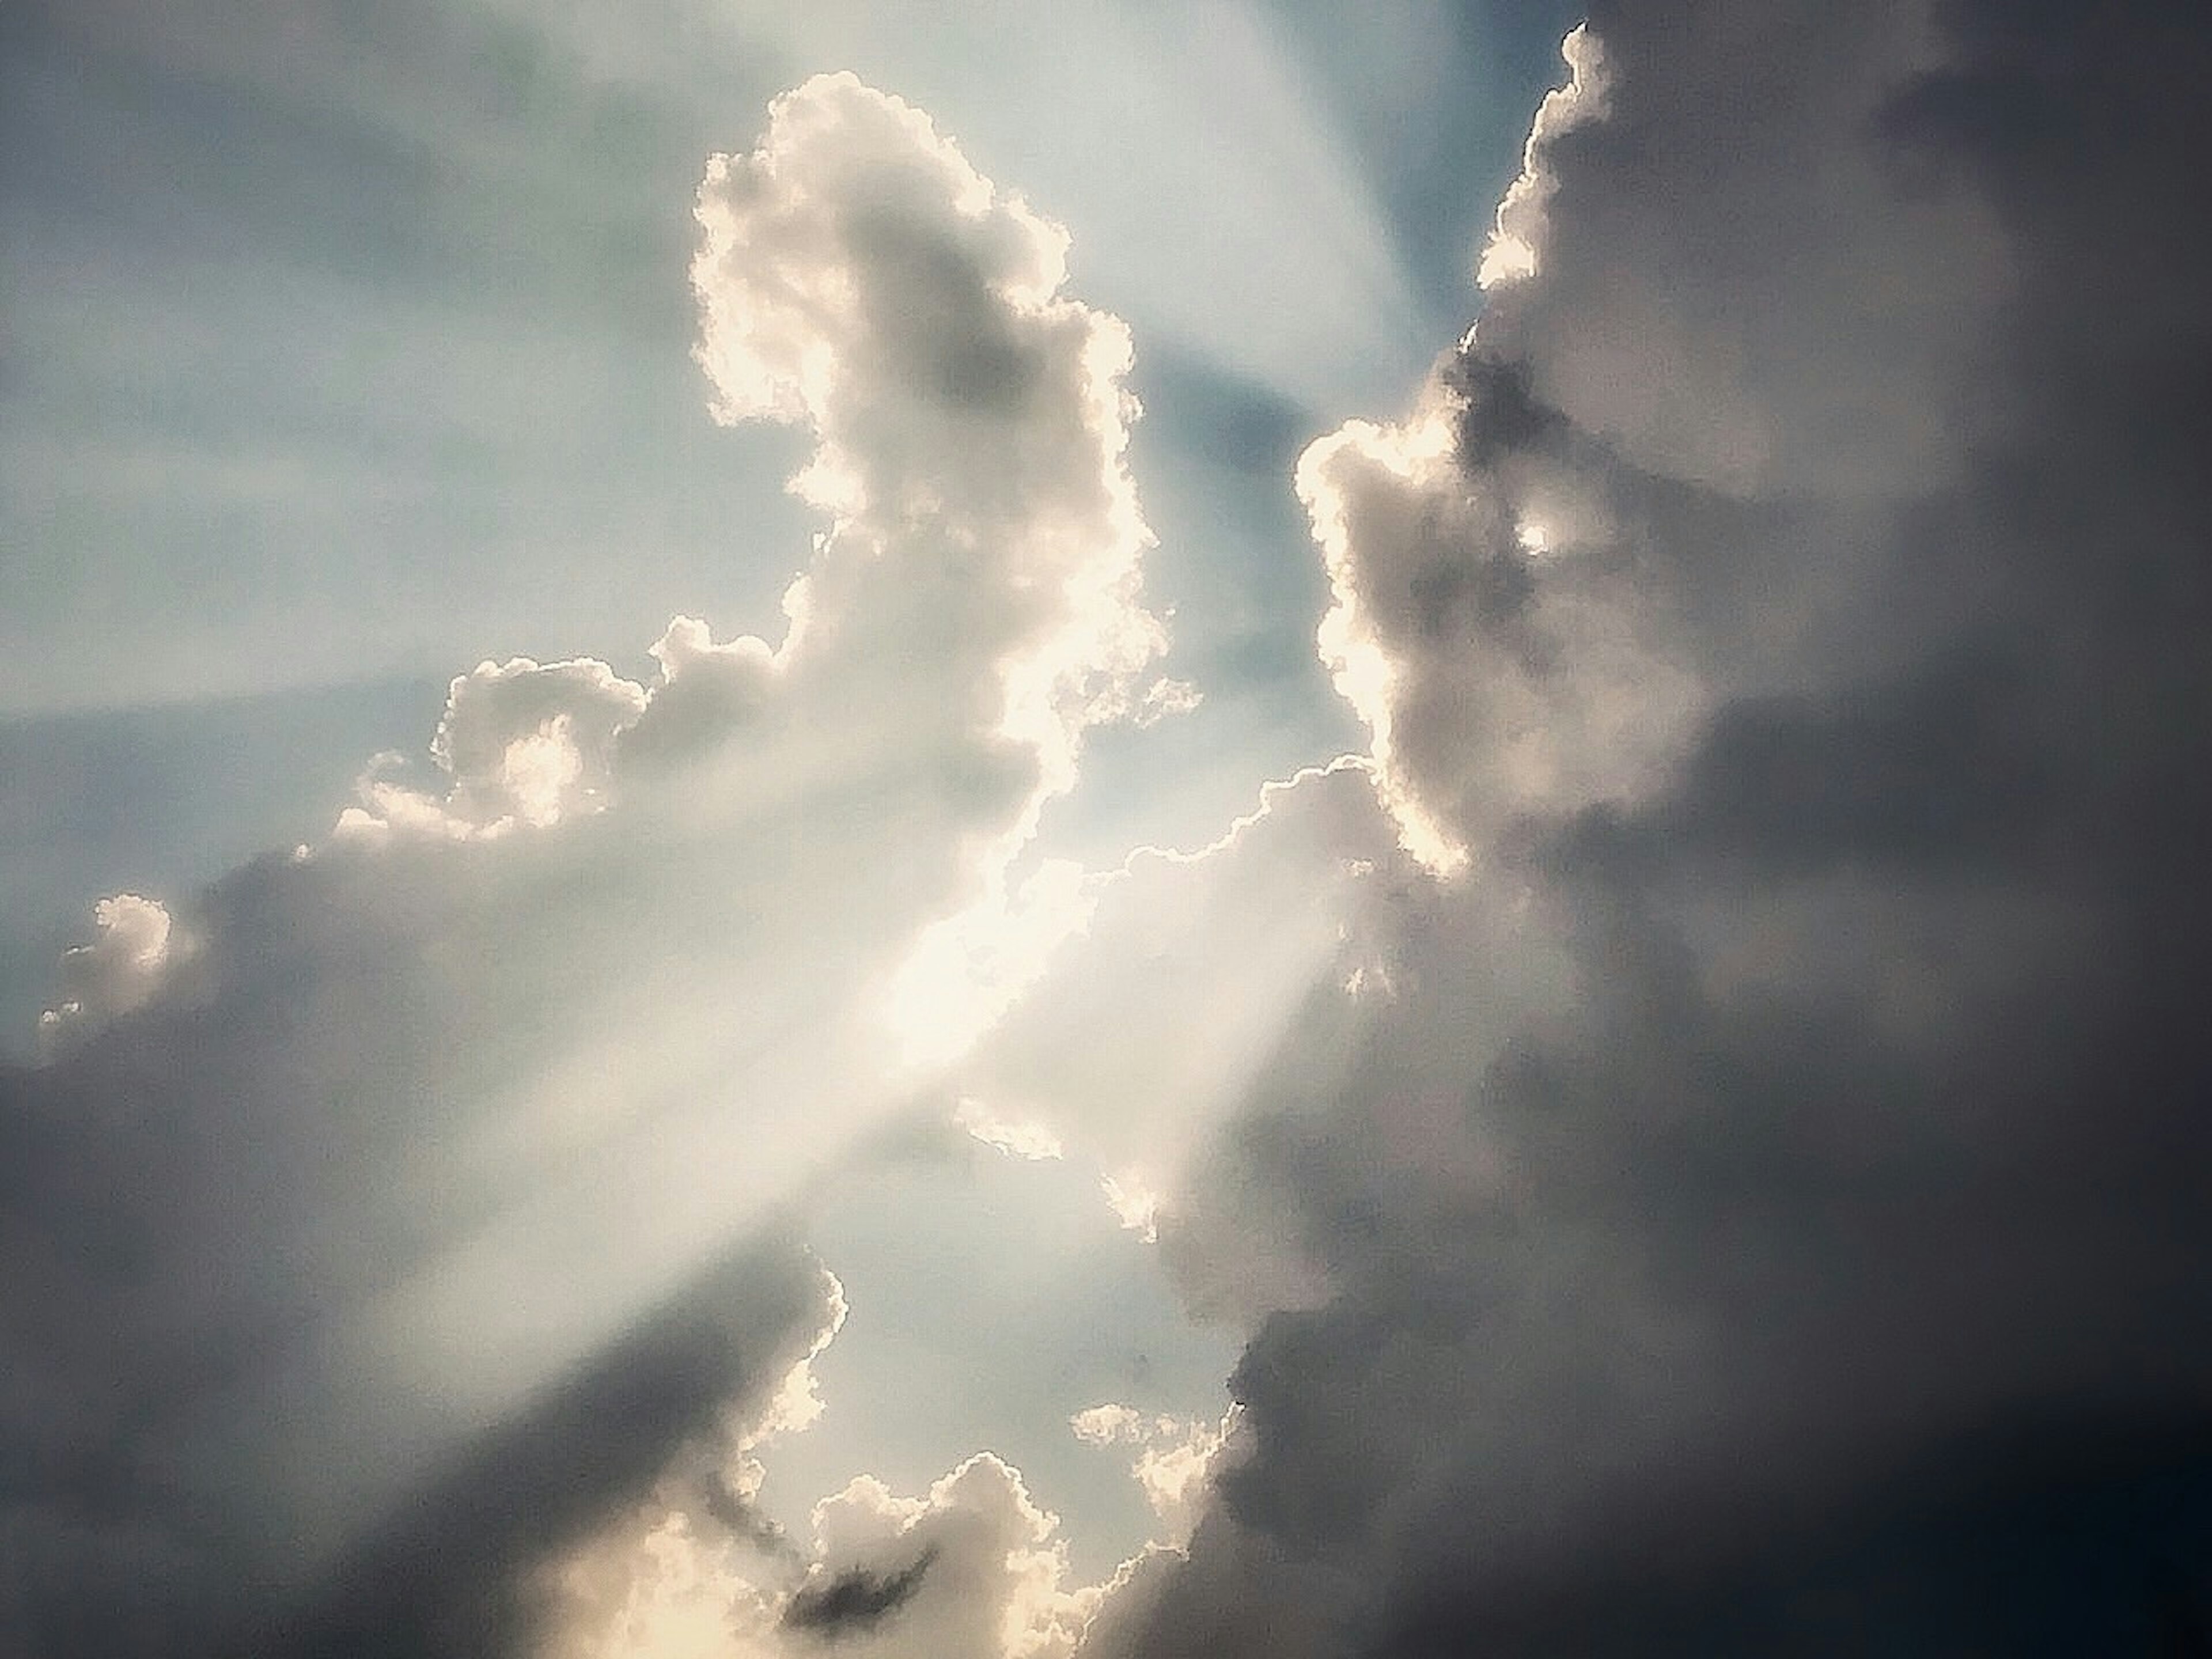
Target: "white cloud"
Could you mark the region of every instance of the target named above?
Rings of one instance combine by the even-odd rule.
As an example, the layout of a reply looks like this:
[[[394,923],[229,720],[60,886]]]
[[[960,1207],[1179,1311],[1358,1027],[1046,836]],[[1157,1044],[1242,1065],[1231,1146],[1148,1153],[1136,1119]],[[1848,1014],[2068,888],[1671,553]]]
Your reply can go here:
[[[1089,1444],[1104,1445],[1139,1436],[1148,1420],[1133,1407],[1109,1402],[1082,1410],[1070,1417],[1070,1428],[1079,1439]]]
[[[981,177],[921,112],[847,76],[821,76],[777,100],[758,150],[712,158],[698,204],[705,240],[693,271],[705,319],[698,356],[717,390],[721,418],[804,420],[817,435],[816,454],[792,487],[836,521],[808,579],[806,649],[915,654],[921,629],[954,629],[985,672],[948,708],[1037,752],[1039,797],[1067,787],[1080,731],[1164,647],[1163,633],[1139,599],[1141,556],[1150,542],[1124,459],[1135,404],[1121,384],[1132,355],[1121,323],[1065,296],[1066,233]]]
[[[446,709],[431,744],[430,754],[446,784],[442,797],[412,790],[373,774],[362,784],[364,805],[346,810],[337,828],[339,837],[377,836],[398,832],[454,837],[496,836],[519,827],[544,829],[574,813],[600,810],[610,797],[617,738],[645,711],[647,691],[594,659],[580,659],[543,665],[520,657],[500,664],[489,661],[451,682]]]
[[[1547,94],[1534,117],[1524,148],[1522,170],[1506,191],[1495,212],[1493,229],[1481,253],[1478,267],[1478,282],[1486,290],[1526,280],[1538,270],[1544,234],[1546,207],[1557,185],[1547,165],[1546,152],[1557,137],[1603,114],[1607,84],[1603,46],[1585,23],[1572,29],[1561,42],[1561,53],[1571,71],[1568,83]]]
[[[1401,672],[1368,616],[1352,522],[1350,471],[1370,469],[1413,494],[1437,493],[1431,511],[1457,500],[1463,488],[1457,473],[1449,406],[1431,408],[1401,428],[1383,428],[1364,422],[1352,422],[1307,448],[1300,459],[1297,477],[1330,580],[1332,603],[1319,628],[1318,646],[1338,691],[1367,725],[1379,788],[1391,810],[1406,849],[1431,870],[1449,872],[1464,861],[1465,853],[1431,817],[1400,776],[1393,730]]]
[[[706,240],[693,271],[706,319],[698,356],[717,388],[721,417],[805,419],[818,436],[815,456],[792,487],[836,520],[790,609],[795,623],[786,656],[860,665],[926,659],[929,640],[957,640],[963,649],[944,674],[896,680],[896,702],[879,712],[895,728],[934,714],[972,728],[963,740],[982,776],[1006,769],[1019,806],[974,848],[979,888],[965,912],[942,923],[909,969],[899,996],[908,1048],[925,1062],[957,1054],[1083,915],[1063,872],[1041,870],[1010,892],[1006,872],[1047,800],[1071,787],[1084,728],[1188,700],[1171,683],[1134,692],[1135,679],[1165,647],[1162,626],[1141,602],[1141,557],[1151,543],[1125,460],[1134,400],[1123,386],[1132,346],[1121,322],[1065,296],[1066,233],[981,177],[921,112],[847,76],[820,76],[777,101],[758,150],[712,160],[698,206]],[[818,210],[824,191],[846,199],[840,213]]]
[[[690,1297],[795,1189],[910,1098],[890,1015],[902,965],[926,936],[956,946],[924,1024],[984,1021],[1080,917],[1081,884],[1062,866],[1009,874],[1046,801],[1071,785],[1086,726],[1139,715],[1163,634],[1139,592],[1146,532],[1126,467],[1127,332],[1061,292],[1066,235],[980,177],[919,112],[846,76],[815,80],[778,100],[759,149],[714,161],[700,197],[701,356],[726,417],[803,421],[817,446],[795,487],[830,520],[785,600],[781,636],[718,641],[701,621],[678,617],[653,648],[659,675],[640,684],[598,660],[487,662],[453,680],[425,779],[381,766],[321,846],[237,873],[193,904],[190,1004],[163,1002],[179,937],[150,901],[111,900],[55,1020],[86,1034],[21,1079],[24,1114],[70,1139],[70,1101],[104,1091],[131,1131],[88,1145],[106,1224],[154,1242],[112,1283],[59,1248],[27,1251],[30,1305],[96,1307],[97,1356],[43,1326],[27,1343],[30,1397],[65,1401],[82,1438],[173,1471],[178,1491],[235,1522],[230,1577],[308,1595],[356,1543],[447,1473],[477,1440],[590,1377],[589,1363]],[[131,1415],[128,1400],[81,1387],[82,1367],[138,1376],[149,1391],[210,1375],[180,1424]],[[983,1471],[943,1500],[1021,1531],[1026,1510]],[[58,1567],[46,1592],[65,1602],[83,1586]]]
[[[843,1637],[843,1644],[863,1655],[912,1659],[1055,1659],[1072,1653],[1097,1594],[1068,1585],[1065,1547],[1056,1540],[1057,1518],[1032,1500],[1018,1473],[994,1455],[981,1453],[942,1478],[921,1498],[902,1498],[866,1476],[816,1507],[813,1523],[819,1556],[798,1595],[805,1599],[856,1571],[879,1582],[915,1564],[927,1562],[913,1593],[878,1624]]]
[[[1107,1587],[1073,1585],[1057,1518],[1035,1503],[1018,1471],[988,1452],[970,1457],[916,1497],[901,1497],[875,1478],[861,1475],[814,1506],[805,1546],[770,1551],[673,1488],[608,1526],[545,1572],[549,1631],[537,1650],[543,1659],[624,1659],[631,1654],[736,1655],[746,1659],[792,1659],[830,1646],[868,1659],[1069,1659]]]
[[[71,948],[64,957],[59,1000],[40,1016],[41,1049],[51,1057],[91,1036],[106,1020],[138,1008],[155,994],[179,945],[172,915],[161,902],[128,892],[99,901],[93,910],[96,937],[92,944]]]

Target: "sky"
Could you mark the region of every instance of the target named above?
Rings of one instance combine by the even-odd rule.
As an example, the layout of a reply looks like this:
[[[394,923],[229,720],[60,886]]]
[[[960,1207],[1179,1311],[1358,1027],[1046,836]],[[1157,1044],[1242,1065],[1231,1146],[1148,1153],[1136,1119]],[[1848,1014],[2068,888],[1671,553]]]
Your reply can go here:
[[[0,1650],[38,1659],[425,1655],[425,1659],[1099,1659],[2212,1652],[2212,1067],[2205,734],[2212,711],[2212,20],[2194,6],[1958,0],[1131,4],[325,0],[33,2],[0,17]]]

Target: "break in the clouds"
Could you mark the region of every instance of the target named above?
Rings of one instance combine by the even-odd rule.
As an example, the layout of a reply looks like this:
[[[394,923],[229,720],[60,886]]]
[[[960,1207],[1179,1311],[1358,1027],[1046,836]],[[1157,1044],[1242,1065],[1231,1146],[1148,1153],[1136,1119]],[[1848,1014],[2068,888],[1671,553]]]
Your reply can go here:
[[[650,1504],[637,1520],[612,1528],[562,1567],[550,1596],[544,1650],[550,1659],[591,1659],[629,1653],[781,1659],[830,1650],[880,1659],[993,1659],[1000,1655],[1066,1659],[1106,1590],[1071,1584],[1056,1516],[1040,1508],[1013,1468],[987,1452],[968,1460],[918,1497],[904,1498],[865,1476],[814,1506],[803,1563],[783,1563],[733,1540],[731,1529],[685,1507]]]
[[[2203,243],[2212,24],[2186,8],[1617,2],[1578,30],[1467,276],[1484,309],[1395,416],[1350,422],[1308,447],[1293,478],[1330,591],[1316,645],[1370,740],[1273,785],[1213,842],[1082,872],[1035,859],[1042,816],[1073,783],[1086,728],[1182,703],[1138,584],[1146,535],[1127,470],[1126,331],[1063,294],[1066,238],[896,100],[833,76],[780,99],[757,149],[712,161],[700,198],[700,360],[724,416],[801,422],[817,446],[793,488],[830,522],[769,641],[672,623],[646,684],[594,662],[488,664],[456,681],[426,769],[380,763],[328,838],[186,899],[115,898],[66,974],[47,1066],[0,1076],[6,1255],[9,1635],[37,1652],[165,1653],[204,1639],[299,1650],[1122,1659],[1233,1655],[2130,1652],[2201,1639],[2212,1507],[2207,883],[2212,261]],[[1048,1499],[988,1446],[916,1490],[865,1473],[780,1526],[762,1504],[778,1445],[830,1419],[811,1379],[845,1299],[784,1226],[791,1200],[916,1092],[995,1146],[1085,1164],[1200,1316],[1244,1343],[1218,1426],[1121,1397],[1075,1407],[1068,1433],[1139,1482],[1158,1525],[1118,1574],[1081,1583]]]

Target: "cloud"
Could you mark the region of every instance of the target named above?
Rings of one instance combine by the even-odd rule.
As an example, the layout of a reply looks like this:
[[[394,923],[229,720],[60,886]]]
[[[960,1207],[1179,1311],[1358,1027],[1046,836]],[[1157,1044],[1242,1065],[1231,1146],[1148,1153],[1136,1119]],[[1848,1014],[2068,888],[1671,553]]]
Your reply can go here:
[[[532,1577],[542,1615],[535,1651],[550,1659],[612,1659],[615,1655],[743,1655],[748,1659],[796,1659],[831,1650],[908,1658],[1002,1659],[1072,1655],[1094,1620],[1134,1597],[1188,1534],[1213,1474],[1237,1449],[1234,1415],[1211,1424],[1110,1403],[1076,1413],[1066,1426],[1085,1445],[1132,1454],[1127,1468],[1155,1515],[1158,1539],[1097,1584],[1076,1581],[1059,1519],[1035,1500],[1023,1475],[1000,1455],[976,1453],[910,1498],[875,1475],[855,1476],[813,1507],[806,1525],[786,1530],[764,1522],[757,1501],[769,1468],[789,1491],[788,1436],[809,1431],[821,1411],[817,1365],[844,1322],[842,1287],[830,1284],[829,1317],[774,1391],[759,1392],[679,1449],[647,1494],[543,1564]]]
[[[1299,480],[1336,592],[1321,647],[1374,736],[1368,779],[1389,825],[1339,913],[1358,955],[1328,952],[1296,1019],[1273,1022],[1176,1185],[1196,1285],[1219,1261],[1307,1263],[1296,1298],[1242,1308],[1255,1331],[1232,1383],[1249,1442],[1180,1557],[1159,1559],[1094,1626],[1089,1653],[1694,1653],[2131,1650],[2186,1627],[2208,1601],[2204,1325],[2207,1048],[2190,993],[2208,969],[2200,739],[2206,715],[2203,441],[2212,355],[2203,318],[2203,107],[2181,90],[2212,58],[2203,20],[2177,7],[2097,16],[1996,6],[1664,9],[1621,3],[1593,10],[1602,106],[1541,116],[1510,229],[1532,252],[1395,424],[1355,423],[1308,451]]]
[[[8,1634],[39,1652],[172,1653],[223,1642],[336,1653],[404,1638],[422,1650],[487,1654],[525,1640],[528,1568],[636,1496],[718,1412],[750,1410],[826,1316],[813,1268],[777,1237],[781,1209],[835,1158],[908,1102],[890,994],[916,941],[950,916],[977,935],[1029,890],[1007,878],[1045,803],[1072,784],[1085,729],[1139,714],[1163,635],[1139,591],[1146,532],[1125,468],[1127,332],[1063,294],[1065,234],[981,179],[919,112],[846,76],[815,80],[778,100],[758,149],[713,161],[700,194],[700,355],[725,416],[801,422],[817,445],[794,488],[828,518],[772,643],[678,617],[653,648],[658,675],[634,683],[597,660],[488,662],[454,680],[425,766],[380,761],[327,839],[256,863],[173,906],[112,899],[64,989],[70,1038],[47,1066],[0,1072],[0,1313],[17,1370],[6,1401]]]
[[[1047,785],[1066,787],[1079,730],[1093,714],[1121,713],[1127,680],[1164,648],[1160,626],[1139,605],[1140,556],[1149,541],[1123,459],[1134,403],[1121,384],[1132,353],[1121,323],[1064,296],[1066,234],[981,179],[919,111],[841,76],[817,78],[772,107],[768,139],[750,156],[712,159],[698,209],[706,239],[693,270],[705,320],[698,356],[717,391],[721,417],[805,419],[818,447],[793,488],[842,523],[793,610],[799,638],[818,651],[877,650],[910,660],[939,633],[959,640],[991,670],[989,723],[1037,750]],[[876,579],[881,554],[902,549],[918,579],[906,588]],[[971,720],[975,691],[945,700],[946,716]],[[838,212],[821,211],[822,192],[839,198]]]
[[[1072,1653],[1104,1589],[1072,1587],[1056,1517],[1036,1505],[1017,1470],[988,1453],[966,1460],[917,1498],[903,1498],[863,1475],[815,1506],[807,1547],[796,1560],[770,1559],[677,1494],[657,1498],[584,1544],[550,1575],[556,1587],[545,1653],[552,1659],[611,1659],[620,1654],[741,1654],[747,1659],[789,1659],[825,1652],[902,1659],[1060,1659]]]
[[[131,1012],[154,995],[178,945],[171,913],[160,902],[127,892],[99,902],[93,911],[98,934],[94,943],[69,950],[63,961],[61,999],[40,1014],[40,1036],[48,1053],[58,1053],[71,1042],[89,1035],[108,1018]]]
[[[1547,94],[1534,116],[1524,149],[1522,167],[1501,199],[1494,216],[1493,229],[1481,253],[1476,275],[1482,289],[1490,289],[1528,279],[1539,270],[1545,206],[1556,185],[1546,153],[1560,135],[1603,114],[1607,80],[1601,45],[1584,25],[1571,30],[1562,42],[1561,53],[1571,71],[1569,82]]]
[[[1408,851],[1433,869],[1451,870],[1515,815],[1587,805],[1644,786],[1674,757],[1699,707],[1699,686],[1673,652],[1674,623],[1623,520],[1638,505],[1605,461],[1583,455],[1559,419],[1534,401],[1522,369],[1470,355],[1439,375],[1409,422],[1386,428],[1357,422],[1308,448],[1297,480],[1330,575],[1334,599],[1319,638],[1340,690],[1367,724],[1382,791]]]
[[[803,1588],[787,1603],[780,1621],[786,1627],[834,1638],[877,1626],[911,1599],[938,1557],[934,1547],[927,1547],[908,1567],[879,1577],[855,1568],[835,1576],[820,1585]]]

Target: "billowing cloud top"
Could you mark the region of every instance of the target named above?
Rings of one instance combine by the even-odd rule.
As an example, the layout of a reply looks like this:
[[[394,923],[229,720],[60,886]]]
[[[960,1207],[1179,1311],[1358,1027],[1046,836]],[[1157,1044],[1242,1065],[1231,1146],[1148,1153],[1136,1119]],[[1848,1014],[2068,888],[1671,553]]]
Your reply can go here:
[[[1126,470],[1129,341],[1118,322],[1060,295],[1065,234],[982,179],[913,109],[845,76],[814,80],[777,101],[757,151],[712,161],[700,198],[700,351],[727,416],[803,422],[817,448],[794,487],[830,514],[774,646],[678,617],[653,648],[659,675],[640,685],[596,660],[489,662],[455,679],[425,769],[380,762],[325,842],[252,866],[173,911],[136,896],[107,901],[51,1018],[52,1064],[0,1077],[10,1362],[6,1632],[41,1651],[174,1652],[201,1641],[374,1643],[387,1616],[479,1653],[519,1615],[507,1570],[661,1467],[675,1438],[744,1402],[819,1318],[808,1268],[763,1238],[780,1203],[907,1101],[891,1017],[900,967],[931,927],[1006,905],[1004,875],[1050,796],[1069,787],[1085,727],[1131,712],[1164,637],[1139,593],[1146,531]],[[602,1468],[556,1504],[544,1501],[546,1472],[576,1455],[560,1426],[591,1421]]]

